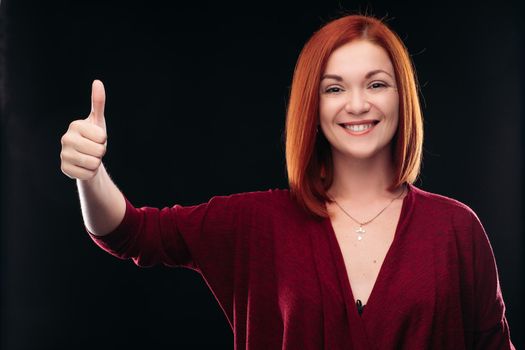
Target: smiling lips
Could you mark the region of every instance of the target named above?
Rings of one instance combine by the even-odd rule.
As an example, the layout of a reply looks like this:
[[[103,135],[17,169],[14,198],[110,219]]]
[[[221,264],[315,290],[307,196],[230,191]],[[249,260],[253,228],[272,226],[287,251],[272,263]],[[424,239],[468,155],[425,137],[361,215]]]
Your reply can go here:
[[[360,136],[368,133],[380,122],[377,120],[363,120],[365,121],[354,122],[342,123],[338,124],[345,129],[345,131],[352,135],[356,136]]]

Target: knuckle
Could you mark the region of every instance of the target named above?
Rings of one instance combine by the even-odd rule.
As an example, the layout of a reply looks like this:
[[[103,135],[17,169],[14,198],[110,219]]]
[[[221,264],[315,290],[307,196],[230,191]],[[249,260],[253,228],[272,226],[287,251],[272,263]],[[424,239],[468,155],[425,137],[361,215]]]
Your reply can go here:
[[[69,142],[69,136],[67,132],[66,134],[64,134],[61,138],[61,144],[64,145],[68,144]]]
[[[71,172],[69,168],[68,164],[62,164],[61,166],[61,170],[65,175],[70,176],[71,176]]]
[[[69,125],[69,129],[72,129],[73,130],[77,128],[78,124],[78,120],[76,120],[72,121]]]
[[[99,137],[100,143],[105,143],[107,139],[107,136],[106,132],[105,132],[102,130]]]
[[[69,153],[63,150],[60,154],[60,159],[61,159],[63,163],[67,163],[70,158]]]
[[[72,127],[73,125],[72,130],[73,130],[78,133],[79,133],[89,127],[90,123],[85,121],[86,120],[76,120],[71,123]]]
[[[101,158],[106,154],[106,146],[102,145],[101,144],[99,155],[100,159]]]

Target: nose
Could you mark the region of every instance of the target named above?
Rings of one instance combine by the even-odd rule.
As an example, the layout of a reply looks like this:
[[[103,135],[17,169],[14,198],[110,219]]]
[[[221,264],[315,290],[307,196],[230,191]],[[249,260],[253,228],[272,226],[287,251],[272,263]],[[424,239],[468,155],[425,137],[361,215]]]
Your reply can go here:
[[[365,93],[358,90],[349,91],[345,103],[345,111],[351,114],[359,115],[368,112],[370,108],[370,104]]]

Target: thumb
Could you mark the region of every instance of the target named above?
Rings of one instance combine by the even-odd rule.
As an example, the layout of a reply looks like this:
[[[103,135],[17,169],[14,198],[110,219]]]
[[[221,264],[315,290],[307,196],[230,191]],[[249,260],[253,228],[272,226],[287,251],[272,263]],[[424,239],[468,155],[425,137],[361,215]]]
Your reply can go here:
[[[94,80],[92,84],[91,105],[91,112],[88,118],[95,124],[106,130],[105,117],[104,118],[105,98],[106,100],[104,85],[100,80]]]

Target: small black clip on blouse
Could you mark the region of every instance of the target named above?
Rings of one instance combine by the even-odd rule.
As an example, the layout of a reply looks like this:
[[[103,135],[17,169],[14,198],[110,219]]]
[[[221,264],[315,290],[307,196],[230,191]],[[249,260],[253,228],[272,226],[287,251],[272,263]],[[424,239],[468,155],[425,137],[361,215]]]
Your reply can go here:
[[[364,307],[364,306],[361,301],[362,300],[357,299],[356,304],[358,311],[359,315],[361,315],[363,311]]]

